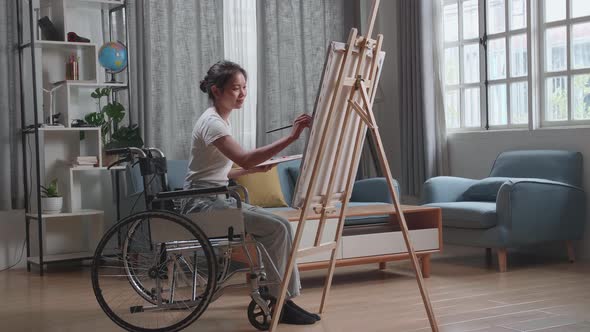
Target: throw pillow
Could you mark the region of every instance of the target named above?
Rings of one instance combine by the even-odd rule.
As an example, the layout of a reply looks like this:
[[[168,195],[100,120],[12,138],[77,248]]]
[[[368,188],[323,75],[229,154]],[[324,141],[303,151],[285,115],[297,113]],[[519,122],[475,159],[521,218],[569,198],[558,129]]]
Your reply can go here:
[[[235,180],[237,183],[245,187],[248,191],[250,200],[250,204],[268,208],[273,207],[284,207],[288,206],[284,198],[280,185],[277,167],[273,167],[272,169],[266,172],[262,172],[249,174],[239,177]]]
[[[481,180],[476,183],[472,185],[463,193],[462,200],[465,201],[478,201],[491,202],[495,201],[499,190],[502,185],[503,184],[512,178],[498,177],[490,177]]]

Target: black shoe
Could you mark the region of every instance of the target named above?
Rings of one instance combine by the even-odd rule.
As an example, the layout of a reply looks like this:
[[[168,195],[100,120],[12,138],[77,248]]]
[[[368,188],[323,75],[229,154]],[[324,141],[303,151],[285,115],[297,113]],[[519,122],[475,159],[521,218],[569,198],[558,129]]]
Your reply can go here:
[[[316,319],[301,312],[293,308],[292,306],[285,304],[282,311],[280,319],[280,323],[290,324],[297,325],[310,325],[316,323]]]
[[[321,320],[321,317],[317,314],[309,312],[302,308],[296,304],[291,300],[287,300],[285,303],[286,305],[291,307],[299,312],[311,317],[317,321]]]

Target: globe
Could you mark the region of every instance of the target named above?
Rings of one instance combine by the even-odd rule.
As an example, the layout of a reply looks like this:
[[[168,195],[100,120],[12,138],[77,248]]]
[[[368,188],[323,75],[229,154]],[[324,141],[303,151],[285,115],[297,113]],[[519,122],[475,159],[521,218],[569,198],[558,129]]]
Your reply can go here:
[[[118,73],[124,70],[127,66],[127,62],[128,58],[126,46],[119,42],[107,42],[99,49],[98,56],[98,60],[101,66],[105,68],[109,73],[113,74]]]

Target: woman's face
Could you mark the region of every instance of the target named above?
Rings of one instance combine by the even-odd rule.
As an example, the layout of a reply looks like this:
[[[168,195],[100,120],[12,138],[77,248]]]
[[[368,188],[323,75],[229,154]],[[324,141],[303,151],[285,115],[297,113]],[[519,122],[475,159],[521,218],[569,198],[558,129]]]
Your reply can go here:
[[[220,90],[214,87],[214,92],[216,104],[224,108],[231,109],[240,109],[243,105],[245,98],[247,94],[247,82],[243,74],[238,72],[237,74],[233,75],[232,79],[228,82],[222,90]]]

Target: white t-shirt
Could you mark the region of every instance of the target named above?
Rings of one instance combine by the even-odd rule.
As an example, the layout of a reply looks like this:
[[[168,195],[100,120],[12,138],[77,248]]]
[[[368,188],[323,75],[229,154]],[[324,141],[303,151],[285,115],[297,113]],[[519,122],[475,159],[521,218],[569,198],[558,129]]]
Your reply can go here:
[[[191,153],[189,159],[187,175],[185,179],[185,188],[202,188],[228,185],[228,174],[231,169],[233,163],[215,147],[212,143],[216,140],[222,137],[231,135],[231,128],[230,123],[225,121],[216,111],[214,107],[210,107],[203,113],[197,121],[192,132]]]

